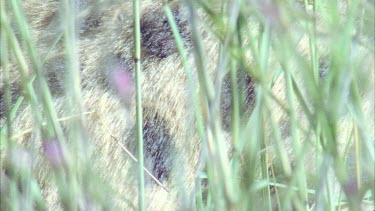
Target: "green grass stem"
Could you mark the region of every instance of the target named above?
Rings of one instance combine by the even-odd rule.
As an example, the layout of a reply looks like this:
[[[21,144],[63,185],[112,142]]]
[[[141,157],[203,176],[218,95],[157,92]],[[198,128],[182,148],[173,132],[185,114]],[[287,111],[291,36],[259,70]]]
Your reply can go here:
[[[139,196],[138,202],[139,210],[144,211],[146,208],[145,196],[145,192],[144,187],[145,189],[144,172],[144,164],[143,141],[143,133],[142,104],[141,79],[141,51],[140,38],[141,40],[140,33],[140,0],[134,0],[133,3],[134,31],[134,52],[135,74],[136,96],[136,126],[137,130],[138,152],[138,171],[139,189],[138,198]]]

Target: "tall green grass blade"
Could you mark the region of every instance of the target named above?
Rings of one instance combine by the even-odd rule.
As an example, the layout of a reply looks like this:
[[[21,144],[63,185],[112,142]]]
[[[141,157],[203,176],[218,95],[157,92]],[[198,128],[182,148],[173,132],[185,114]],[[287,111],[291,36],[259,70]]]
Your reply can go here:
[[[145,195],[145,191],[144,172],[143,168],[144,164],[143,141],[143,133],[142,106],[141,83],[141,62],[140,29],[140,0],[134,0],[133,3],[134,31],[134,59],[135,67],[136,101],[136,126],[137,130],[138,152],[138,172],[139,176],[138,177],[139,183],[138,204],[139,210],[144,211],[146,208]]]

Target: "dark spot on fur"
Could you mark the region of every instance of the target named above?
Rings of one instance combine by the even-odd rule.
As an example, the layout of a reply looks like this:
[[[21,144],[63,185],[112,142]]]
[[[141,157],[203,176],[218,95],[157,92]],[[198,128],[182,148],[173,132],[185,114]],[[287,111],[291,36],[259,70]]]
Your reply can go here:
[[[254,105],[256,95],[255,90],[254,82],[248,74],[242,70],[238,70],[237,73],[237,83],[239,94],[240,102],[240,114],[250,114]],[[232,108],[232,87],[230,73],[227,73],[223,80],[222,88],[221,103],[221,108],[222,120],[223,126],[226,130],[231,128]]]
[[[141,19],[141,38],[142,46],[147,54],[155,56],[159,58],[165,58],[170,55],[177,52],[177,47],[167,18],[163,12],[151,11],[144,14]],[[173,10],[173,14],[175,21],[185,45],[185,47],[189,47],[191,40],[191,33],[188,27],[188,22],[186,16],[178,9]]]
[[[156,114],[151,117],[146,117],[143,126],[144,149],[145,159],[145,164],[146,168],[152,172],[152,173],[159,181],[164,182],[168,180],[170,171],[171,171],[173,163],[172,162],[171,152],[173,144],[173,141],[168,132],[165,121]]]
[[[92,33],[103,25],[103,15],[101,11],[100,11],[102,7],[104,7],[105,6],[101,4],[103,3],[96,2],[95,0],[80,0],[82,1],[77,1],[76,4],[78,3],[78,5],[77,12],[86,13],[79,21],[80,33],[84,36],[89,35],[93,35],[96,33]]]
[[[11,84],[10,90],[11,92],[11,106],[13,106],[17,100],[19,96],[23,95],[22,94],[22,89],[20,85],[18,84]],[[3,90],[0,90],[0,115],[1,119],[6,116],[5,113],[5,89],[1,89]],[[10,109],[12,109],[11,107]]]
[[[285,139],[289,137],[290,135],[290,124],[288,120],[289,119],[283,119],[279,121],[279,126],[281,133],[282,140],[283,139]]]
[[[65,66],[62,60],[58,61],[55,61],[50,63],[46,63],[44,67],[45,69],[45,75],[47,82],[48,85],[52,95],[56,96],[60,96],[64,94],[64,88],[65,70]]]
[[[101,26],[102,26],[102,21],[101,17],[103,17],[99,14],[94,14],[90,15],[83,20],[81,24],[81,31],[80,31],[82,35],[85,35],[90,33],[94,31]]]
[[[319,77],[320,79],[324,79],[326,76],[329,70],[330,66],[330,62],[326,60],[322,59],[319,62]]]

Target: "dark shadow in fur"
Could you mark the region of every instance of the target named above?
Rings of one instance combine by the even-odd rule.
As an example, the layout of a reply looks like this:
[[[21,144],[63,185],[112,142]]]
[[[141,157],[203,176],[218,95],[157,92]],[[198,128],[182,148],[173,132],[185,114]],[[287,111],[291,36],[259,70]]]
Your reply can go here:
[[[177,52],[177,47],[167,18],[162,11],[152,11],[145,14],[141,17],[141,38],[142,46],[145,52],[150,55],[154,56],[161,59],[169,56]],[[185,15],[181,11],[180,9],[173,9],[173,15],[181,36],[183,40],[186,48],[187,47],[191,46],[191,34],[188,21]]]
[[[245,113],[247,117],[251,112],[255,103],[255,98],[256,94],[254,82],[249,74],[242,70],[237,70],[237,80],[238,88],[240,96],[240,114]],[[224,78],[222,83],[221,106],[222,122],[224,130],[230,130],[231,126],[232,110],[232,89],[230,73],[227,73]]]
[[[166,123],[156,113],[155,116],[150,118],[146,118],[143,125],[144,151],[146,160],[145,165],[159,181],[163,182],[168,180],[173,164],[170,156],[173,143],[173,141],[168,132],[166,127]]]

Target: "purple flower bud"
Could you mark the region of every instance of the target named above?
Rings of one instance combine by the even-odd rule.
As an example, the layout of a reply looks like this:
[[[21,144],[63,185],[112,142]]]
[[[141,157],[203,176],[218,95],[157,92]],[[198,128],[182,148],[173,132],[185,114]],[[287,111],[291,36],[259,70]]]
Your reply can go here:
[[[358,186],[356,181],[352,179],[353,180],[348,181],[343,187],[344,191],[347,196],[348,197],[352,197],[357,195],[358,193]]]
[[[112,79],[114,83],[116,89],[122,99],[125,100],[126,103],[130,103],[132,96],[134,92],[134,85],[133,80],[129,72],[123,67],[116,67],[112,74]]]
[[[65,164],[66,162],[64,158],[64,155],[61,144],[57,139],[54,139],[43,143],[43,148],[48,160],[49,160],[53,167],[57,167]]]

